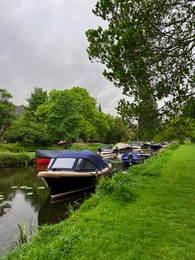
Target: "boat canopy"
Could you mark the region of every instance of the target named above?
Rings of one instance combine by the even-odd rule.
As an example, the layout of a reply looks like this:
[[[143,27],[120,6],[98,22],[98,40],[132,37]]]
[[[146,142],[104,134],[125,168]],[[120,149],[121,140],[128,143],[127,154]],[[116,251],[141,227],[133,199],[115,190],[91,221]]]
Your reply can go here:
[[[63,153],[66,151],[69,151],[67,150],[36,150],[36,158],[52,158],[56,156],[56,154]]]
[[[61,150],[53,156],[51,157],[54,158],[67,158],[84,159],[88,160],[95,165],[96,169],[101,170],[107,167],[108,165],[108,163],[103,160],[97,153],[86,150],[78,151],[69,151],[65,150],[63,151]]]

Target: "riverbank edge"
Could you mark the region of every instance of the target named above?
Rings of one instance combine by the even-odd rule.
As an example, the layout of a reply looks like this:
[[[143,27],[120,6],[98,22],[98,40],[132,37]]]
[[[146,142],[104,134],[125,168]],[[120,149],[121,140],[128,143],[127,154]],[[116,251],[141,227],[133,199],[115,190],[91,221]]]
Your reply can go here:
[[[194,255],[193,246],[194,237],[192,231],[194,211],[193,199],[194,192],[192,188],[194,177],[192,174],[194,167],[195,145],[190,144],[180,145],[179,150],[172,150],[168,149],[160,153],[143,164],[132,168],[126,173],[121,173],[117,174],[110,180],[102,180],[95,194],[82,205],[78,212],[73,212],[71,217],[65,221],[53,226],[44,226],[33,239],[31,242],[18,248],[14,251],[8,253],[4,259],[117,259],[193,259]]]

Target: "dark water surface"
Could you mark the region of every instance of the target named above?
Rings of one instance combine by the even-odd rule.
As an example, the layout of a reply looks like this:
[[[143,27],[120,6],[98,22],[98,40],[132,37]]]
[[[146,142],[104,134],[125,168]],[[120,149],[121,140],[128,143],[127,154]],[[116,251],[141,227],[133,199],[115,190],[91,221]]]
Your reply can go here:
[[[18,225],[22,226],[25,221],[26,223],[26,232],[29,236],[35,234],[37,227],[46,224],[50,224],[57,223],[67,218],[69,213],[70,208],[77,209],[86,198],[87,197],[80,197],[56,203],[51,203],[49,193],[43,181],[37,177],[37,170],[32,167],[23,167],[25,168],[0,169],[0,258],[5,255],[8,250],[12,249],[18,245],[20,230]],[[121,170],[121,164],[115,164],[115,172]]]
[[[85,198],[76,198],[53,204],[50,201],[49,193],[43,181],[37,177],[37,173],[35,169],[31,167],[24,167],[26,168],[4,169],[0,169],[0,257],[4,256],[7,250],[14,248],[18,244],[20,231],[18,225],[22,226],[25,220],[26,222],[27,234],[32,234],[32,231],[37,229],[37,227],[46,224],[58,223],[68,217],[68,210],[70,207],[77,208]]]

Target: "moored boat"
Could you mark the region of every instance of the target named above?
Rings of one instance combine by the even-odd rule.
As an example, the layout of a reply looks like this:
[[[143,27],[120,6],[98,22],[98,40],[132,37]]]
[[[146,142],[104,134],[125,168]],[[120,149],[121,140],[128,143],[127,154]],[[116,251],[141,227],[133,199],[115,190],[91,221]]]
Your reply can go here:
[[[63,149],[65,150],[36,150],[35,156],[36,168],[37,171],[46,170],[49,163],[51,159],[52,158],[56,155],[60,153],[64,153],[66,151],[71,151],[67,149]]]
[[[162,144],[155,144],[153,143],[150,147],[151,151],[157,151],[163,148]]]
[[[38,173],[38,177],[42,178],[46,184],[50,192],[51,197],[51,201],[54,202],[59,200],[68,198],[92,191],[95,187],[100,177],[110,175],[111,173],[111,164],[105,161],[96,153],[89,151],[66,151],[55,154],[51,159],[46,171],[42,171]]]
[[[36,164],[39,165],[44,165],[49,164],[51,158],[60,152],[61,151],[55,150],[36,150],[35,156]]]
[[[116,155],[121,154],[123,154],[127,152],[132,152],[133,149],[129,144],[125,143],[117,143],[113,149],[113,151]]]
[[[105,159],[112,159],[116,156],[115,155],[113,152],[113,147],[109,145],[104,145],[106,146],[103,146],[99,148],[98,149],[97,151],[100,156]]]
[[[128,166],[132,165],[133,164],[138,164],[143,162],[143,161],[140,155],[137,153],[133,151],[132,152],[128,152],[122,155],[121,158],[123,165]]]

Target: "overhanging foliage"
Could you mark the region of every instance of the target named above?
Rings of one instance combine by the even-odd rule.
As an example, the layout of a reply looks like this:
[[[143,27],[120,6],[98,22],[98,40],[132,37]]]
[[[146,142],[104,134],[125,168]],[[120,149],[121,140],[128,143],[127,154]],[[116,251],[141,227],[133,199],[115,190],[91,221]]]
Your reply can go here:
[[[134,1],[120,0],[98,0],[93,13],[107,22],[107,28],[100,27],[88,30],[86,34],[89,44],[87,49],[90,60],[100,62],[107,66],[103,73],[105,77],[114,83],[116,87],[121,87],[126,96],[134,98],[133,104],[139,109],[140,102],[144,101],[148,96],[152,96],[154,101],[159,101],[168,98],[164,105],[160,110],[161,117],[172,116],[195,95],[194,91],[195,81],[194,73],[195,65],[194,61],[195,51],[195,1],[159,0],[138,0]],[[118,110],[121,111],[121,105]]]

